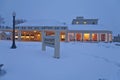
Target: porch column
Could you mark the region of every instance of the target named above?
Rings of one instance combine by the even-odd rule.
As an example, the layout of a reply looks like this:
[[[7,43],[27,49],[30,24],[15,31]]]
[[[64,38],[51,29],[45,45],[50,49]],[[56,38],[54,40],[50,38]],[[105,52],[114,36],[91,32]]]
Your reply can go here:
[[[109,33],[109,42],[112,42],[112,35],[113,34]]]
[[[18,31],[18,41],[21,41],[21,31]]]
[[[76,41],[76,34],[75,36],[76,33],[74,31],[74,41]]]
[[[68,42],[68,32],[66,30],[65,35],[65,42]]]
[[[84,33],[82,31],[81,36],[82,34],[81,40],[84,41]]]
[[[30,39],[31,35],[29,31],[29,40],[31,40],[31,37]]]
[[[99,43],[101,40],[101,35],[102,34],[98,33],[98,37],[97,38],[99,39],[97,39]]]
[[[90,32],[90,41],[92,41],[92,32]]]
[[[100,39],[100,35],[99,37],[100,33],[97,33],[97,40],[99,43]]]
[[[46,49],[44,41],[44,36],[46,36],[46,32],[42,31],[42,51],[45,51]]]
[[[109,33],[106,33],[107,37],[106,35],[107,39],[107,42],[109,42]]]

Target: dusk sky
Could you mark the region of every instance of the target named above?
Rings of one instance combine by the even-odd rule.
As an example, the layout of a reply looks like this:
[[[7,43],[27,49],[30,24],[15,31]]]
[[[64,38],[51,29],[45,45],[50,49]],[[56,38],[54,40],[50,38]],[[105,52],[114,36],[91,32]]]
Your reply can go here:
[[[114,29],[115,28],[120,31],[119,24],[120,26],[120,1],[118,0],[0,0],[0,15],[5,18],[6,21],[10,21],[12,18],[12,12],[15,11],[16,11],[17,15],[17,18],[21,18],[29,20],[34,19],[51,19],[63,22],[67,22],[69,24],[71,23],[72,19],[76,17],[77,16],[84,16],[86,18],[98,18],[100,23],[98,23],[105,26],[109,26],[109,27]]]

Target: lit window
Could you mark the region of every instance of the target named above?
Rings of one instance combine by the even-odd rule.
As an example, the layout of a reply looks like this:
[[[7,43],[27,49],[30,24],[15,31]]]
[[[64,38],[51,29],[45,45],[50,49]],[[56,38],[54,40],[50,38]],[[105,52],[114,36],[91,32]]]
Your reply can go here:
[[[14,31],[17,32],[17,30]]]
[[[40,34],[37,35],[40,36]]]
[[[87,22],[82,22],[85,24],[87,24]]]
[[[26,38],[29,38],[29,36],[26,36]]]
[[[36,32],[35,30],[34,32]]]
[[[18,38],[18,36],[15,36],[15,38]]]
[[[86,41],[90,40],[90,34],[88,33],[84,33],[84,41]]]
[[[61,38],[64,39],[65,37],[65,35],[61,35]]]
[[[77,24],[79,24],[78,20],[76,23]]]

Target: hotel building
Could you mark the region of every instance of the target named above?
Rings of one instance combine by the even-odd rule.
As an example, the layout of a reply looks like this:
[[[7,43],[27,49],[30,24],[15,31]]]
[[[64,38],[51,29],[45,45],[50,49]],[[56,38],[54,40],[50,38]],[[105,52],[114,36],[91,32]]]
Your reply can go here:
[[[16,32],[15,36],[16,40],[21,41],[42,41],[42,32],[46,32],[46,35],[54,35],[55,33],[55,31],[60,31],[60,41],[67,42],[75,41],[82,42],[111,42],[112,40],[112,31],[109,30],[104,28],[104,27],[99,25],[98,23],[98,19],[85,19],[82,17],[76,17],[76,19],[73,19],[72,23],[67,25],[65,24],[60,23],[55,21],[47,20],[32,21],[28,21],[24,23],[16,25]],[[13,28],[8,28],[8,29],[0,27],[0,31],[2,31],[1,36],[3,32],[10,32],[11,35],[12,29]],[[12,38],[12,35],[9,37]]]

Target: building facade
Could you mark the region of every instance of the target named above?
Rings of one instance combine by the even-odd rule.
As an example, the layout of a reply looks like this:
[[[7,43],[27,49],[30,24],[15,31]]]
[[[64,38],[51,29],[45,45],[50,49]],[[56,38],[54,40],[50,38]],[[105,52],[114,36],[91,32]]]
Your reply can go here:
[[[81,25],[79,24],[84,25],[97,25],[98,23],[98,19],[85,19],[85,18],[81,16],[79,17],[75,17],[77,18],[72,20],[72,24],[77,25]]]
[[[29,22],[24,23],[16,25],[15,30],[16,28],[15,33],[16,31],[15,35],[15,39],[19,41],[42,41],[42,33],[45,32],[47,36],[48,35],[55,35],[55,31],[59,31],[60,33],[60,41],[67,42],[75,41],[80,42],[112,42],[112,31],[108,30],[103,27],[98,25],[98,20],[96,19],[92,19],[86,20],[86,24],[88,25],[80,25],[83,24],[85,20],[83,20],[85,18],[81,17],[80,17],[75,18],[81,20],[80,22],[83,22],[78,24],[77,25],[73,23],[69,25],[61,24],[52,23],[51,25],[51,20],[50,22],[49,20],[50,23],[50,24],[49,24],[44,21],[45,23],[41,23],[42,21],[38,21],[37,23]],[[9,28],[6,29],[2,27],[3,28],[0,28],[1,31],[5,32],[8,31],[6,32],[11,32],[12,34],[12,27],[11,29]],[[12,39],[12,35],[11,34],[10,39]],[[93,23],[94,21],[94,25]]]

